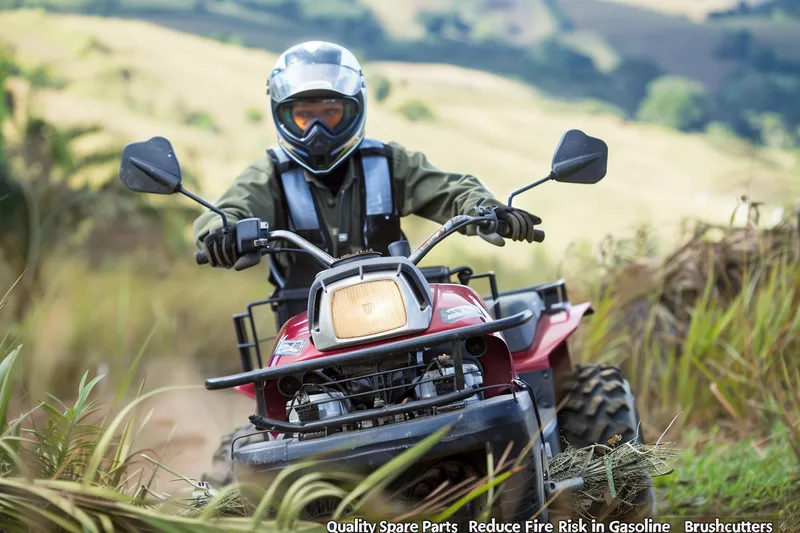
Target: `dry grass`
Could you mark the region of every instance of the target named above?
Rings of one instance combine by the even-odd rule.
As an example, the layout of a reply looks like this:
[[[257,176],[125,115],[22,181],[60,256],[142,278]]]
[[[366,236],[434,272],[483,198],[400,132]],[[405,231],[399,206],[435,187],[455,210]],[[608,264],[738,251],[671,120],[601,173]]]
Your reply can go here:
[[[370,106],[369,135],[397,141],[411,149],[424,151],[437,166],[478,175],[503,199],[509,191],[547,173],[553,148],[564,131],[575,127],[607,140],[611,154],[608,178],[594,187],[581,187],[550,183],[520,198],[520,205],[542,216],[548,236],[545,247],[557,255],[572,241],[583,239],[597,242],[607,234],[625,233],[644,220],[674,233],[678,221],[701,210],[712,222],[726,219],[733,197],[748,191],[771,203],[800,192],[800,185],[790,179],[794,159],[786,154],[764,151],[752,154],[743,146],[713,142],[701,136],[688,136],[649,126],[622,122],[614,116],[592,115],[550,104],[523,85],[479,72],[444,65],[368,64],[369,73],[380,73],[392,81],[393,93],[386,104]],[[247,120],[248,108],[265,108],[264,82],[275,56],[170,31],[147,23],[27,12],[3,13],[4,39],[14,44],[23,62],[49,65],[56,74],[69,82],[65,90],[47,90],[39,101],[47,116],[59,123],[100,122],[108,135],[124,143],[163,134],[173,140],[182,163],[202,179],[204,193],[213,198],[222,191],[234,176],[274,141],[271,124],[254,125]],[[397,104],[411,98],[424,98],[439,119],[433,123],[411,123],[393,111]],[[215,135],[181,123],[187,113],[205,110],[220,130]],[[454,238],[452,242],[486,253],[496,253],[483,243]],[[517,255],[531,257],[531,253],[512,245]],[[126,82],[121,71],[130,73]]]

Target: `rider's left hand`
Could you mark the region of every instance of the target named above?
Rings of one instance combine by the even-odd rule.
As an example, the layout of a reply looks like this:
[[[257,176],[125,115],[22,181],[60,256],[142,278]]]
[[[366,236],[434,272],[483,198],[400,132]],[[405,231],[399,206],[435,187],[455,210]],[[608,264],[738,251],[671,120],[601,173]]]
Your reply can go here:
[[[494,208],[498,221],[498,227],[495,233],[488,235],[481,233],[481,237],[488,242],[500,246],[504,245],[503,238],[507,238],[513,241],[526,241],[530,243],[534,242],[534,232],[535,226],[542,223],[542,219],[521,209],[501,205]]]

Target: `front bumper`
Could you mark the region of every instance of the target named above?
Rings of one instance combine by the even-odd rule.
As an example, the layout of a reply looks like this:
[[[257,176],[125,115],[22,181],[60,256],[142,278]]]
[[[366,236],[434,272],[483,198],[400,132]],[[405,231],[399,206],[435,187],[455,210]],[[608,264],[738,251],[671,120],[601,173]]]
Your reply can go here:
[[[538,434],[538,424],[534,406],[529,394],[524,394],[504,395],[468,404],[459,410],[392,424],[302,441],[295,438],[261,442],[243,446],[233,453],[234,472],[239,477],[280,470],[297,463],[322,456],[320,468],[329,467],[341,472],[370,472],[417,444],[426,437],[445,426],[450,426],[451,430],[425,457],[418,465],[428,464],[439,459],[484,450],[487,442],[498,456],[504,452],[509,442],[513,442],[511,457],[516,457],[529,442],[531,437]]]

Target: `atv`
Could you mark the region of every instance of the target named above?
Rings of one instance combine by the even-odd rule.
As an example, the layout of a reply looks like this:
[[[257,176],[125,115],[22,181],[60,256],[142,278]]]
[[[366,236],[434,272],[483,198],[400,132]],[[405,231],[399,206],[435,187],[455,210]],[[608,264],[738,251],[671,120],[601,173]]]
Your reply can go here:
[[[233,317],[244,372],[206,380],[207,390],[233,389],[254,399],[257,412],[249,417],[250,424],[223,438],[209,482],[216,485],[244,479],[265,479],[296,463],[323,456],[322,464],[353,472],[369,473],[446,425],[452,431],[393,485],[407,502],[419,501],[445,482],[456,484],[471,476],[486,476],[486,448],[497,457],[510,447],[513,458],[525,452],[525,469],[505,482],[493,504],[493,517],[505,521],[548,520],[547,500],[556,490],[582,488],[581,478],[552,482],[547,463],[568,444],[578,448],[620,437],[626,441],[637,440],[639,419],[632,390],[617,368],[606,366],[572,366],[567,342],[584,317],[593,313],[590,303],[570,304],[564,280],[498,294],[494,273],[476,274],[470,267],[417,267],[429,251],[452,233],[470,224],[485,234],[506,232],[492,208],[481,206],[475,216],[454,216],[413,252],[405,239],[392,244],[386,257],[372,251],[336,259],[290,230],[271,230],[266,222],[253,218],[236,222],[237,245],[241,258],[234,269],[239,270],[257,265],[265,255],[293,250],[309,254],[322,266],[309,290],[306,310],[282,324],[265,361],[253,314],[256,307],[276,304],[275,298],[249,303],[247,311]],[[160,194],[182,193],[222,216],[224,232],[230,229],[225,213],[181,187],[181,171],[170,141],[156,136],[148,141],[128,144],[123,151],[120,179],[132,191]],[[606,175],[608,150],[604,142],[573,129],[564,134],[556,150],[548,176],[512,193],[509,198],[548,181],[594,185]],[[492,296],[483,299],[468,283],[488,278]],[[638,496],[638,503],[653,508],[652,489]],[[313,519],[325,514],[324,505],[306,511],[304,518]],[[205,252],[196,252],[197,264],[208,264]],[[544,232],[536,229],[535,241],[543,242]],[[277,243],[290,243],[298,248],[279,248]]]

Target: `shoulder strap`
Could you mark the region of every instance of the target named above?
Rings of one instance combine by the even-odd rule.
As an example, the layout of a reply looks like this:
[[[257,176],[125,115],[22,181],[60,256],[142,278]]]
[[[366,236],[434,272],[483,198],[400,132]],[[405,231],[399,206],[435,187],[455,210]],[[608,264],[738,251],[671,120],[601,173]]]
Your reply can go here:
[[[302,167],[294,163],[279,146],[270,149],[269,153],[277,165],[283,190],[289,213],[290,222],[295,231],[310,231],[319,230],[320,226],[315,205],[313,199],[310,188],[305,178]]]
[[[362,142],[359,151],[361,155],[364,178],[366,209],[366,216],[383,215],[394,215],[394,207],[392,186],[391,171],[384,144],[378,140],[365,138]]]

